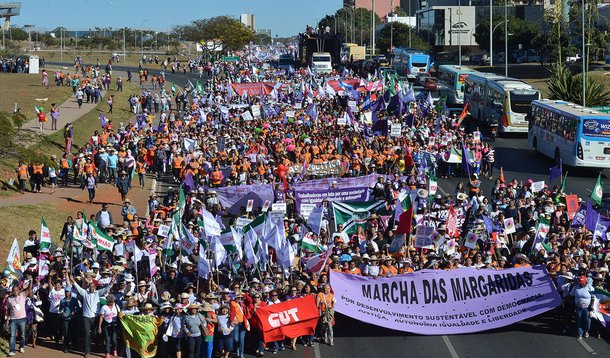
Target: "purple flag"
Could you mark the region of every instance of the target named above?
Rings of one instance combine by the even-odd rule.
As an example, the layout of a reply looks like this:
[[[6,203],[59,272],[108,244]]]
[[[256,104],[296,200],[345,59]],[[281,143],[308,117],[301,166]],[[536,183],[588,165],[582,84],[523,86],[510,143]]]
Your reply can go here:
[[[182,184],[184,188],[185,193],[188,193],[194,189],[195,189],[195,186],[193,177],[190,171],[189,170],[183,180]]]
[[[559,164],[550,168],[550,174],[549,183],[553,183],[554,179],[558,177],[562,177],[562,162],[561,157],[559,163]]]
[[[587,204],[585,218],[585,225],[586,229],[591,231],[595,231],[597,220],[598,222],[598,216],[600,215],[593,207],[590,201],[588,199]]]

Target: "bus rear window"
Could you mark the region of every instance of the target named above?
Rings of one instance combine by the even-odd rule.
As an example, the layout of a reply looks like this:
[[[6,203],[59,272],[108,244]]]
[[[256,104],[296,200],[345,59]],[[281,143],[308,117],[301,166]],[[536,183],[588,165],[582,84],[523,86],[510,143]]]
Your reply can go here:
[[[417,62],[413,62],[412,65],[414,67],[422,68],[423,66],[423,68],[427,67],[427,63]]]
[[[592,119],[584,119],[582,126],[582,134],[587,137],[606,138],[610,138],[610,121],[606,120]]]
[[[511,109],[513,112],[525,114],[530,113],[532,108],[531,103],[534,99],[535,100],[539,99],[539,93],[525,94],[517,94],[513,92],[510,94]]]
[[[314,62],[330,62],[331,60],[331,58],[327,56],[314,56],[313,59]]]

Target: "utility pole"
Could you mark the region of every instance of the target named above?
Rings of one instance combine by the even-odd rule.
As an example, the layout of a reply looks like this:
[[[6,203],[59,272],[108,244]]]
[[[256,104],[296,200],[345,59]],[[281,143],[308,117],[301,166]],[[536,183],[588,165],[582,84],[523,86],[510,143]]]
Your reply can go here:
[[[390,62],[391,60],[391,55],[393,47],[393,32],[394,14],[394,2],[395,1],[391,0],[391,12],[390,14],[392,18],[391,24],[390,35],[390,52],[389,50],[390,56]]]
[[[490,0],[489,5],[490,3],[490,27],[489,25],[490,33],[490,54],[489,52],[490,58],[490,67],[493,67],[493,0]]]
[[[582,0],[582,6],[581,10],[582,18],[582,56],[581,54],[582,60],[582,106],[585,107],[586,105],[586,61],[588,61],[588,58],[585,58],[585,15],[586,6],[585,5],[585,0]]]
[[[505,61],[505,77],[508,77],[508,35],[509,37],[508,28],[507,0],[505,0],[504,8],[505,10],[505,25],[504,23],[505,29],[505,49],[504,53]]]
[[[125,62],[126,58],[126,29],[124,25],[123,30],[123,62]]]
[[[372,33],[371,42],[371,52],[372,56],[370,57],[373,57],[375,53],[375,0],[371,0],[372,2],[371,22],[371,29]]]

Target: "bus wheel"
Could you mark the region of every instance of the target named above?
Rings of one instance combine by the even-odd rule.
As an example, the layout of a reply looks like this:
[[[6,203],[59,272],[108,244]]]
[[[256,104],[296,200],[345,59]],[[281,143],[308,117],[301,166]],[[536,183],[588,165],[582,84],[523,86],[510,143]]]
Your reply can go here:
[[[557,166],[559,165],[561,156],[560,157],[560,152],[559,148],[556,148],[555,151],[554,157],[555,165]]]

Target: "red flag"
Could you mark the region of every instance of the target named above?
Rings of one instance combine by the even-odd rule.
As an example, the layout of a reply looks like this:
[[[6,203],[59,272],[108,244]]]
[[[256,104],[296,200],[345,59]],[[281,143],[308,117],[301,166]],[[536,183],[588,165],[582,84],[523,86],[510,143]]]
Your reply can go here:
[[[469,103],[465,103],[467,104],[464,106],[462,111],[458,118],[458,124],[462,124],[461,123],[469,113],[468,111],[469,105]]]
[[[456,235],[458,233],[457,222],[457,214],[452,204],[451,203],[449,210],[449,212],[446,225],[446,230],[448,234],[452,237]]]
[[[405,234],[409,234],[411,231],[412,226],[413,210],[413,206],[411,206],[405,211],[399,215],[399,219],[397,231],[396,231],[395,235]]]
[[[501,183],[505,183],[505,180],[503,171],[503,167],[501,167],[500,172],[500,174],[499,179]]]
[[[314,335],[319,317],[314,295],[309,295],[302,298],[291,300],[257,309],[255,314],[256,324],[263,334],[263,339],[265,343],[284,340],[286,338],[293,338],[306,335]]]

